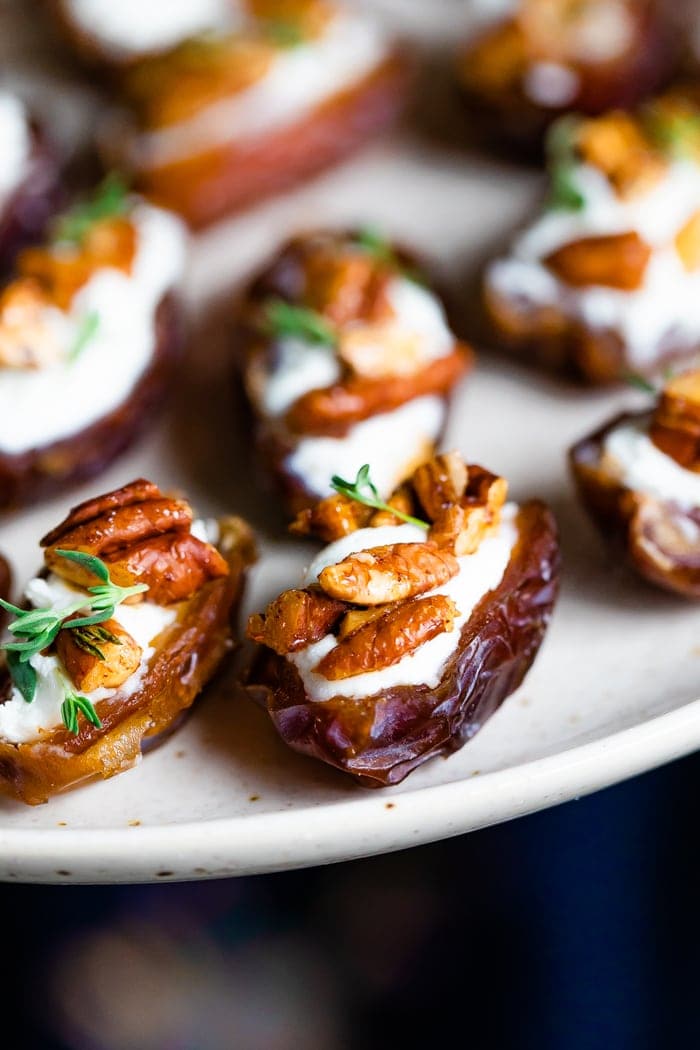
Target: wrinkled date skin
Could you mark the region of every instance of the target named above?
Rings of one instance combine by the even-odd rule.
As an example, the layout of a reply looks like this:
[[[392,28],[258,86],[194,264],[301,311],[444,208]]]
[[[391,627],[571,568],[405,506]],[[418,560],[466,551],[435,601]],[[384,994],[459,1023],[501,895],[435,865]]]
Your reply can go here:
[[[630,359],[626,345],[618,333],[610,329],[594,329],[573,318],[568,317],[554,306],[534,304],[521,298],[507,299],[499,295],[485,281],[483,289],[484,338],[504,352],[515,355],[525,363],[568,375],[574,380],[593,386],[620,384],[629,371],[642,375],[653,375],[659,368],[692,356],[698,349],[697,345],[675,345],[672,335],[659,345],[656,357],[643,367],[636,366]]]
[[[403,108],[409,74],[407,60],[395,52],[359,83],[327,100],[294,124],[248,142],[232,141],[160,167],[132,171],[136,187],[157,203],[181,214],[194,229],[206,226],[226,214],[237,211],[285,190],[337,163],[360,147],[365,141],[391,126]],[[126,155],[110,159],[128,168]]]
[[[99,729],[82,719],[77,736],[60,727],[36,740],[18,744],[0,740],[0,792],[32,805],[46,802],[51,795],[95,777],[108,778],[134,765],[140,755],[172,732],[232,647],[238,608],[244,585],[246,567],[255,558],[250,534],[240,521],[233,539],[221,548],[229,566],[229,575],[211,581],[178,607],[177,620],[161,634],[141,687],[128,697],[118,691],[95,705],[103,726]],[[6,668],[0,668],[0,703],[9,696],[11,685]]]
[[[0,275],[8,272],[19,251],[27,245],[40,239],[52,215],[57,212],[64,200],[60,179],[60,169],[57,157],[44,132],[37,124],[32,129],[32,144],[28,167],[20,185],[5,203],[0,213]]]
[[[462,70],[468,68],[473,45],[465,47],[459,59],[456,73],[459,90],[471,121],[483,138],[499,146],[514,148],[526,156],[533,158],[539,153],[549,125],[566,111],[592,115],[615,109],[631,109],[663,86],[669,79],[678,59],[678,42],[653,3],[642,3],[633,14],[635,21],[634,44],[618,57],[602,63],[579,64],[574,67],[579,79],[578,93],[564,106],[543,106],[528,96],[520,80],[498,94],[483,92],[463,74]]]
[[[434,690],[424,686],[397,687],[362,700],[339,698],[325,702],[309,701],[293,664],[269,650],[261,651],[251,672],[248,687],[253,698],[264,703],[281,738],[294,749],[350,773],[365,786],[376,787],[399,783],[415,768],[435,755],[459,750],[522,682],[539,649],[557,597],[560,561],[556,524],[546,506],[535,501],[522,506],[518,518],[519,537],[501,583],[481,601],[463,628],[457,650],[448,663],[440,684]]]
[[[0,453],[0,509],[11,508],[42,500],[72,485],[97,475],[150,425],[163,401],[182,347],[182,324],[179,303],[170,293],[162,300],[156,315],[156,335],[154,352],[150,363],[140,377],[127,400],[87,428],[49,445],[14,454]]]
[[[569,454],[570,465],[581,500],[605,540],[623,549],[635,569],[648,581],[667,590],[695,599],[700,599],[700,509],[689,511],[673,503],[660,501],[627,488],[606,472],[601,463],[602,448],[607,434],[624,422],[648,418],[648,413],[622,414],[573,447]]]

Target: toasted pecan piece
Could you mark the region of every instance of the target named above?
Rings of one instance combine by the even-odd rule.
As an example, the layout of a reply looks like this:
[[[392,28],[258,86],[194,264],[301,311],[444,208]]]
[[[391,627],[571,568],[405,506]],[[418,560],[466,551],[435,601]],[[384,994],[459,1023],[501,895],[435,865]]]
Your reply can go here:
[[[369,521],[372,509],[342,494],[334,494],[321,500],[312,508],[304,508],[288,528],[291,533],[297,535],[313,535],[326,542],[332,542],[365,526]]]
[[[441,633],[453,630],[455,619],[459,614],[454,602],[444,595],[432,595],[403,602],[371,620],[344,637],[319,663],[313,670],[329,680],[340,680],[392,666]]]
[[[269,604],[264,614],[253,614],[248,618],[247,633],[249,638],[270,648],[282,655],[296,651],[320,640],[336,625],[346,608],[344,603],[328,597],[320,588],[312,587],[307,590],[293,589],[285,591]]]
[[[460,567],[453,555],[430,542],[420,543],[401,543],[380,546],[352,554],[337,564],[325,567],[320,574],[319,581],[324,591],[332,597],[355,604],[374,606],[409,598],[440,586],[458,573]]]
[[[425,339],[420,333],[409,331],[389,322],[350,327],[340,333],[338,355],[355,374],[369,380],[376,380],[415,375],[426,367],[427,361]]]
[[[641,286],[646,268],[652,253],[651,247],[634,231],[625,233],[585,237],[564,245],[546,257],[545,263],[562,281],[574,287],[600,285],[632,292]]]
[[[189,532],[175,531],[142,540],[127,547],[105,555],[111,578],[119,586],[130,586],[137,583],[145,583],[148,587],[148,601],[163,605],[185,600],[193,595],[207,582],[228,575],[229,569],[227,561],[215,547],[200,540]]]
[[[60,360],[64,354],[58,339],[46,319],[46,311],[49,301],[39,283],[31,278],[19,278],[8,285],[0,295],[0,367],[27,369],[40,368]]]
[[[297,400],[286,415],[286,425],[294,433],[342,436],[350,426],[383,412],[389,412],[420,396],[434,394],[445,394],[471,365],[472,358],[471,351],[464,345],[449,354],[436,359],[414,375],[378,380],[370,380],[354,376],[326,388],[311,391]]]
[[[685,372],[675,377],[667,383],[661,395],[650,425],[650,436],[655,445],[686,469],[700,472],[700,369]]]
[[[655,150],[636,119],[623,111],[614,111],[589,120],[581,121],[576,131],[576,144],[584,161],[604,172],[622,198],[628,199],[646,192],[659,182],[667,169],[667,164]]]
[[[444,508],[461,500],[467,487],[468,469],[461,455],[454,451],[448,453],[436,455],[422,465],[414,472],[411,481],[421,504],[431,520],[435,519]]]
[[[66,518],[42,538],[39,545],[46,547],[56,545],[62,537],[76,527],[92,520],[116,508],[127,507],[142,501],[159,498],[162,494],[158,486],[145,479],[137,479],[121,488],[100,496],[88,499],[72,508]]]
[[[109,619],[101,624],[77,629],[65,628],[60,631],[56,639],[57,654],[74,686],[81,691],[90,692],[98,688],[116,689],[124,683],[139,667],[143,651],[129,633],[114,619]]]
[[[416,508],[412,490],[408,483],[402,483],[386,501],[387,506],[392,508],[404,515],[415,516]],[[403,523],[403,519],[387,510],[377,510],[371,516],[369,523],[371,527],[397,526]]]
[[[305,259],[306,286],[305,291],[305,304],[321,313],[340,328],[354,321],[363,321],[369,323],[379,323],[391,317],[393,312],[386,296],[386,290],[390,275],[388,271],[379,268],[375,259],[368,254],[355,250],[338,252],[337,246],[323,243]]]
[[[79,586],[88,586],[97,582],[92,573],[77,563],[65,559],[56,552],[66,549],[85,552],[107,560],[111,553],[131,546],[155,541],[157,537],[176,530],[186,533],[192,523],[192,510],[185,501],[165,498],[157,498],[115,509],[63,533],[58,542],[45,548],[45,564],[53,572]]]

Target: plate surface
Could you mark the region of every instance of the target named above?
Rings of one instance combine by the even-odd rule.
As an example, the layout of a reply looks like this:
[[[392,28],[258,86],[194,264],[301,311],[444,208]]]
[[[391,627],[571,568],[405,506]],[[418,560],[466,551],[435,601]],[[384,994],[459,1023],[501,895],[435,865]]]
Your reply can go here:
[[[568,445],[607,416],[640,401],[634,391],[600,394],[581,391],[482,353],[477,371],[459,392],[445,445],[510,477],[515,498],[541,496],[552,504],[561,526],[565,564],[564,591],[545,644],[525,684],[459,754],[427,763],[398,788],[370,792],[283,747],[263,714],[222,680],[205,695],[183,728],[133,770],[107,782],[87,786],[35,809],[0,800],[0,879],[113,882],[201,878],[245,874],[342,860],[405,847],[464,832],[572,798],[689,752],[700,744],[700,611],[651,589],[610,560],[576,504],[564,461]],[[247,516],[261,533],[262,558],[251,579],[246,612],[296,580],[312,548],[284,540],[274,502],[260,486],[232,391],[225,321],[236,287],[288,232],[328,223],[374,222],[433,257],[465,315],[469,277],[481,257],[527,215],[541,188],[537,176],[446,149],[409,130],[296,193],[210,231],[197,239],[186,289],[192,323],[190,350],[171,408],[149,438],[98,481],[40,508],[3,520],[0,542],[22,582],[38,567],[37,538],[77,500],[141,474],[184,490],[203,514],[234,510]]]

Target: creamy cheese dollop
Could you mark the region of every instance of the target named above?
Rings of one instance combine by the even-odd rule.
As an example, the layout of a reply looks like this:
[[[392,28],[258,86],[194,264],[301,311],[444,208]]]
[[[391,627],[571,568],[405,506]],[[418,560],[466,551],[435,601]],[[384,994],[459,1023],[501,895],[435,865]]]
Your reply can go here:
[[[615,428],[606,436],[603,448],[605,455],[614,461],[617,476],[622,484],[631,489],[645,494],[659,500],[673,502],[686,509],[700,508],[700,475],[683,467],[654,444],[649,435],[649,417],[626,422]]]
[[[63,0],[67,15],[80,31],[97,42],[101,48],[116,57],[128,58],[146,53],[162,51],[172,47],[189,37],[206,31],[233,26],[243,21],[243,12],[235,0],[121,0],[117,3],[112,0]]]
[[[293,47],[278,50],[267,72],[249,87],[233,96],[216,101],[185,121],[139,136],[134,143],[131,161],[138,168],[160,167],[233,140],[250,141],[295,122],[332,97],[359,82],[376,68],[386,56],[388,47],[386,37],[376,22],[359,11],[339,10],[321,36]]]
[[[462,628],[481,599],[501,582],[518,537],[516,518],[519,508],[514,504],[505,504],[499,528],[483,540],[475,553],[458,559],[460,572],[444,585],[428,593],[446,595],[453,600],[459,612],[452,631],[438,635],[392,666],[338,681],[329,681],[312,670],[320,660],[339,643],[332,633],[288,657],[297,669],[307,694],[313,701],[325,701],[337,696],[360,699],[397,686],[424,685],[433,688],[439,684],[448,661],[458,647]],[[337,563],[353,553],[384,544],[422,542],[426,537],[426,531],[408,524],[393,527],[369,528],[358,530],[328,546],[314,559],[305,575],[304,586],[314,583],[325,566]]]
[[[34,701],[27,703],[18,690],[13,686],[10,698],[4,703],[0,703],[0,738],[13,743],[25,743],[53,730],[62,724],[61,708],[65,695],[60,662],[56,655],[36,654],[30,661],[37,673],[37,689]],[[83,694],[94,704],[117,692],[130,696],[142,686],[154,648],[153,643],[159,634],[173,623],[177,616],[176,608],[160,606],[145,600],[135,605],[121,604],[115,608],[114,618],[134,639],[143,650],[139,668],[116,690],[101,688]],[[65,608],[73,602],[80,593],[53,573],[46,578],[37,578],[29,582],[25,590],[25,598],[36,608]]]
[[[0,91],[0,155],[2,159],[0,165],[0,209],[19,186],[26,171],[31,149],[31,133],[26,109],[20,99],[5,91]]]
[[[684,159],[671,163],[664,177],[647,193],[625,201],[619,198],[603,173],[590,165],[580,164],[571,178],[586,201],[582,210],[549,209],[515,241],[510,257],[492,262],[486,280],[498,296],[536,306],[555,306],[570,318],[581,321],[594,330],[611,330],[623,337],[632,365],[643,367],[653,362],[661,345],[667,342],[679,348],[692,347],[700,337],[700,272],[687,273],[674,246],[675,236],[700,208],[700,166]],[[557,278],[544,264],[545,257],[562,246],[585,237],[622,233],[636,231],[654,250],[641,287],[631,293],[603,286],[572,287]]]
[[[47,318],[67,349],[73,344],[87,316],[94,314],[99,318],[96,332],[75,360],[64,360],[37,370],[0,369],[0,451],[12,454],[41,447],[83,430],[126,401],[152,359],[156,346],[155,314],[162,298],[178,284],[185,266],[186,236],[182,222],[170,213],[146,204],[137,204],[132,216],[137,232],[137,247],[130,275],[115,268],[99,269],[74,297],[66,313],[50,307]]]

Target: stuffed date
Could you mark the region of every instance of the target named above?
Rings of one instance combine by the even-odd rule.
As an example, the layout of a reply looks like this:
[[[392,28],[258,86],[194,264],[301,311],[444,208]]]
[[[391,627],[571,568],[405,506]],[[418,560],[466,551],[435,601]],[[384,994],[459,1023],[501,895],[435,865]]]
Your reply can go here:
[[[652,410],[619,416],[574,446],[570,453],[570,464],[581,500],[606,540],[624,549],[632,565],[642,576],[662,588],[696,599],[700,598],[700,371],[692,370],[678,375],[668,381]]]
[[[661,97],[633,115],[616,111],[594,119],[567,118],[553,127],[550,136],[550,193],[543,212],[515,241],[508,255],[489,264],[485,275],[484,298],[491,338],[499,345],[523,358],[568,371],[591,384],[618,382],[628,373],[651,374],[667,361],[693,354],[700,344],[700,111],[691,93],[679,92]]]
[[[237,17],[218,19],[209,32],[183,37],[172,47],[133,61],[118,78],[118,103],[103,143],[108,164],[129,172],[136,187],[154,201],[183,215],[196,228],[286,188],[344,158],[371,136],[387,128],[401,109],[406,87],[406,62],[371,16],[328,0],[249,0],[238,7]]]
[[[32,805],[46,801],[54,793],[94,777],[109,777],[136,764],[143,749],[174,728],[220,665],[233,643],[234,619],[248,563],[255,557],[251,533],[240,518],[195,522],[188,502],[164,495],[155,484],[141,479],[79,505],[42,540],[45,567],[25,588],[23,606],[3,605],[12,617],[3,642],[0,672],[0,791]]]
[[[247,396],[256,418],[258,441],[264,460],[280,488],[285,503],[292,513],[331,493],[330,478],[334,472],[354,476],[367,459],[375,457],[375,481],[385,497],[433,450],[446,422],[450,392],[471,363],[471,351],[452,335],[439,299],[422,282],[414,260],[370,230],[349,233],[321,233],[298,237],[287,244],[244,295],[236,332],[237,355]],[[376,447],[383,449],[381,459],[376,458]]]
[[[152,419],[165,393],[181,343],[181,326],[176,291],[184,266],[185,236],[181,220],[126,193],[119,179],[107,178],[91,197],[54,218],[50,238],[42,245],[24,249],[16,259],[14,274],[0,289],[0,508],[39,500],[73,482],[94,475],[130,443]]]
[[[262,613],[249,618],[248,636],[260,645],[247,680],[251,697],[264,704],[280,737],[293,748],[349,773],[368,786],[395,784],[428,758],[460,748],[519,685],[536,656],[550,618],[558,590],[559,558],[556,524],[545,505],[535,501],[519,506],[506,502],[506,481],[450,452],[428,460],[377,510],[377,499],[357,500],[373,491],[365,468],[353,486],[338,484],[338,492],[299,517],[295,531],[310,531],[331,542],[312,562],[299,589],[284,592]]]
[[[457,79],[471,115],[486,137],[530,150],[541,142],[548,125],[564,112],[573,112],[594,115],[609,109],[632,107],[664,85],[676,61],[678,47],[667,17],[663,17],[655,0],[514,0],[510,13],[486,27],[461,49],[457,63]]]

